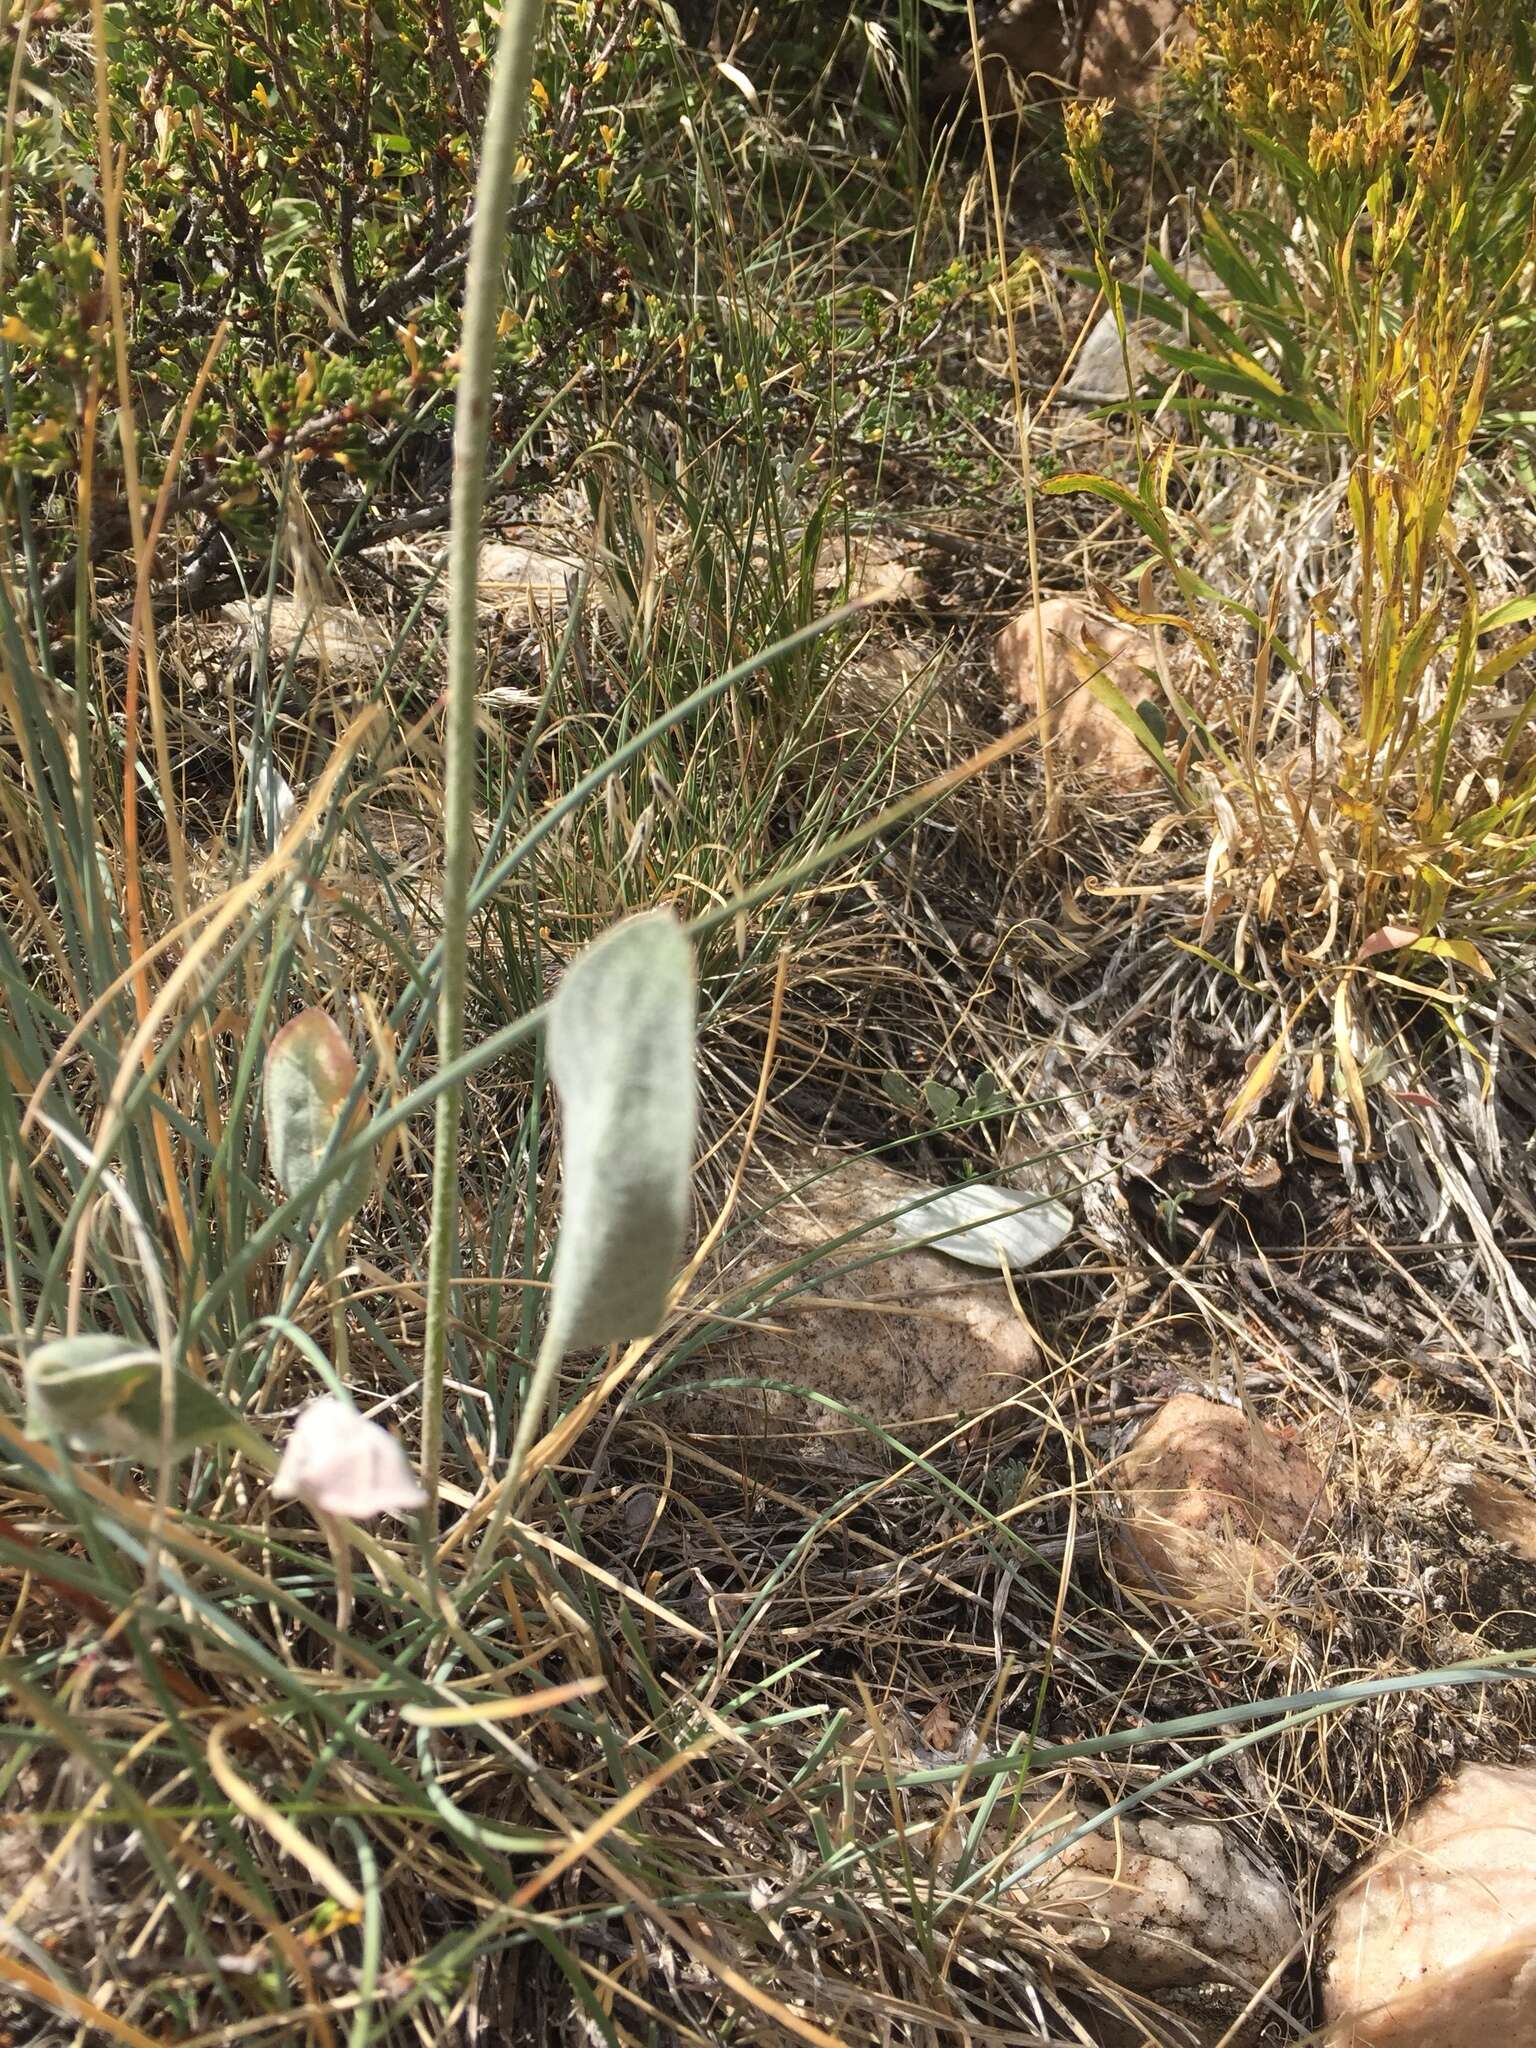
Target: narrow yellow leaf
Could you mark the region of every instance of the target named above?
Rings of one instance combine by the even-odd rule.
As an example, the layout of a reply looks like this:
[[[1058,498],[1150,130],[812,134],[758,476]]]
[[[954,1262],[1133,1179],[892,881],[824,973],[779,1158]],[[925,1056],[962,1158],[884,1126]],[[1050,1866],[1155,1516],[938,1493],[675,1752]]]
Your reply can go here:
[[[1370,1129],[1368,1112],[1359,1066],[1350,1044],[1350,1025],[1346,985],[1341,981],[1335,995],[1334,1006],[1334,1047],[1337,1079],[1352,1109],[1363,1141],[1367,1146],[1370,1142]]]
[[[1226,1140],[1254,1114],[1275,1080],[1287,1040],[1286,1028],[1282,1026],[1272,1043],[1255,1063],[1228,1107],[1219,1130],[1219,1137]]]
[[[1428,936],[1415,939],[1409,950],[1455,961],[1486,979],[1492,979],[1492,970],[1484,956],[1470,940]]]
[[[531,1716],[602,1690],[607,1682],[599,1675],[592,1675],[517,1696],[466,1698],[463,1703],[432,1707],[409,1705],[401,1710],[403,1720],[417,1727],[448,1727],[471,1726]]]

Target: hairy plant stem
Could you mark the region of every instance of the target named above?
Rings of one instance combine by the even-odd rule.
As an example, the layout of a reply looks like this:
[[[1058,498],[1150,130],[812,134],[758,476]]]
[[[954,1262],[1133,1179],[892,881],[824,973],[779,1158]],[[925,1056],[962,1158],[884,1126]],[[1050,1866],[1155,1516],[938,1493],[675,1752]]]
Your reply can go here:
[[[489,435],[496,328],[502,304],[502,256],[543,0],[505,0],[490,89],[468,260],[454,434],[448,593],[448,661],[443,895],[443,964],[438,1027],[438,1063],[449,1067],[462,1053],[472,845],[477,651],[477,571]],[[457,1190],[461,1089],[450,1084],[437,1099],[424,1350],[421,1478],[429,1497],[426,1525],[430,1529],[438,1492],[442,1442],[442,1411],[452,1279],[457,1249]]]

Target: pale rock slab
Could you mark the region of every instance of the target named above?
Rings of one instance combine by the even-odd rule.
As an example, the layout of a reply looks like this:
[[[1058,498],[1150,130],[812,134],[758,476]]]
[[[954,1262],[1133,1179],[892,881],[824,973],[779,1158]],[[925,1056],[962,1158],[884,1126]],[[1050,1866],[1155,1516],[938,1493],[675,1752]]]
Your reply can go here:
[[[1166,285],[1149,264],[1121,293],[1125,333],[1123,342],[1113,311],[1106,306],[1082,343],[1063,388],[1065,396],[1083,403],[1120,404],[1142,389],[1159,365],[1154,343],[1159,338],[1177,340],[1179,331],[1141,309],[1144,293],[1163,300],[1172,297]],[[1187,284],[1214,307],[1227,302],[1230,294],[1213,269],[1198,256],[1188,255],[1174,266]]]
[[[1239,1845],[1230,1829],[1195,1820],[1146,1818],[1113,1822],[1069,1844],[1031,1879],[1031,1901],[1109,1978],[1133,1990],[1154,1991],[1203,1983],[1214,1975],[1226,1984],[1252,1992],[1299,1946],[1300,1930],[1290,1888]],[[1070,1835],[1085,1817],[1081,1806],[1056,1805],[1033,1842],[1034,1851]]]
[[[866,605],[922,603],[928,592],[920,569],[900,547],[878,539],[846,541],[841,534],[832,534],[823,542],[814,571],[814,588],[821,599]]]
[[[574,555],[552,552],[521,541],[482,543],[478,567],[478,595],[482,612],[516,623],[540,623],[562,618],[568,612],[571,587],[581,567]]]
[[[1334,1905],[1322,1993],[1329,2048],[1536,2048],[1536,1768],[1468,1765],[1417,1809],[1352,1877]]]
[[[388,658],[393,636],[382,623],[343,605],[301,601],[288,597],[234,602],[223,607],[223,614],[247,639],[264,645],[268,661],[277,666],[290,660],[313,662],[337,676],[353,679],[375,675]]]
[[[774,1294],[757,1326],[745,1328],[713,1362],[709,1377],[743,1375],[771,1383],[689,1395],[689,1412],[701,1426],[741,1436],[795,1433],[825,1455],[870,1449],[869,1433],[853,1417],[863,1417],[897,1433],[931,1431],[964,1416],[979,1416],[1033,1383],[1040,1363],[1036,1340],[1014,1309],[1005,1281],[929,1248],[912,1248],[886,1218],[922,1197],[922,1185],[877,1162],[810,1153],[779,1164],[776,1176],[784,1193],[753,1189],[764,1210],[755,1240],[723,1276],[722,1291],[731,1299],[746,1285],[774,1281]]]

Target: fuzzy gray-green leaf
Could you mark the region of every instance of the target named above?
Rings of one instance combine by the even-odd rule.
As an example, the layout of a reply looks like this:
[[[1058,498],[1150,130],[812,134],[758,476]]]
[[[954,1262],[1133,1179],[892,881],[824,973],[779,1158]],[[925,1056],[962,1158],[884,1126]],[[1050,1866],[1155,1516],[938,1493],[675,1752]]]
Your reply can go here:
[[[42,1438],[55,1433],[70,1439],[81,1430],[89,1430],[117,1413],[135,1391],[161,1371],[159,1357],[154,1350],[115,1335],[87,1332],[50,1340],[29,1353],[24,1366],[27,1429],[32,1436]]]
[[[563,1202],[550,1305],[550,1338],[560,1349],[593,1346],[646,1335],[658,1326],[680,1260],[688,1224],[691,1167],[696,1128],[695,979],[691,945],[673,914],[661,911],[626,920],[598,941],[571,965],[552,1000],[547,1032],[549,1066],[563,1109]]]
[[[303,1194],[318,1176],[357,1076],[357,1064],[338,1027],[325,1012],[311,1008],[300,1013],[276,1035],[268,1051],[265,1069],[265,1115],[270,1163],[284,1193],[291,1197]],[[335,1223],[349,1218],[369,1195],[373,1162],[364,1158],[324,1197],[323,1211]],[[360,1105],[351,1129],[359,1127],[363,1113]]]
[[[150,1465],[158,1461],[164,1445],[161,1360],[153,1349],[109,1333],[87,1332],[51,1340],[30,1353],[24,1367],[27,1434],[45,1440],[56,1435],[76,1451],[123,1454]],[[228,1402],[180,1368],[172,1376],[175,1410],[170,1435],[172,1456],[183,1455],[199,1444],[235,1440],[268,1462],[269,1450]]]

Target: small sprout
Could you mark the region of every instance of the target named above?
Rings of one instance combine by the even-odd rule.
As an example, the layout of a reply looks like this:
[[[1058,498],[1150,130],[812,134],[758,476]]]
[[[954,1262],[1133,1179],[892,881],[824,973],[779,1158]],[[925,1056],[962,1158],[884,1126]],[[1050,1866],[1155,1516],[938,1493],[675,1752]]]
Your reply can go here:
[[[299,1499],[315,1513],[364,1522],[384,1513],[407,1514],[425,1506],[426,1494],[399,1444],[383,1427],[359,1414],[350,1404],[330,1395],[313,1400],[299,1415],[289,1436],[271,1487],[275,1499]]]
[[[317,1177],[358,1074],[357,1063],[337,1026],[325,1012],[310,1007],[278,1032],[268,1051],[265,1072],[265,1112],[269,1155],[273,1172],[288,1197],[303,1195]],[[369,1194],[372,1178],[372,1159],[365,1156],[325,1199],[329,1226],[338,1227],[355,1213]],[[367,1112],[360,1102],[346,1137],[359,1130]]]

